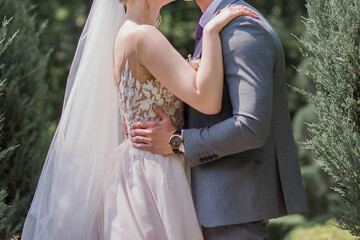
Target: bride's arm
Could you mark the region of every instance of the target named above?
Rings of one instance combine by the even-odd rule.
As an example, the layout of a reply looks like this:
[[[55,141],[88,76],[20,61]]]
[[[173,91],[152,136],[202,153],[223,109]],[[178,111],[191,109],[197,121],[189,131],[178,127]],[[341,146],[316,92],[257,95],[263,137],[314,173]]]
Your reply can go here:
[[[137,39],[138,56],[141,64],[149,70],[151,74],[176,96],[197,110],[206,114],[215,114],[219,112],[221,108],[222,95],[223,89],[223,72],[222,51],[219,33],[226,24],[236,17],[242,15],[247,15],[257,17],[257,14],[251,10],[243,6],[223,8],[222,12],[212,19],[205,27],[203,31],[202,56],[200,66],[197,73],[172,46],[168,41],[156,28],[149,26],[143,26],[139,32]]]

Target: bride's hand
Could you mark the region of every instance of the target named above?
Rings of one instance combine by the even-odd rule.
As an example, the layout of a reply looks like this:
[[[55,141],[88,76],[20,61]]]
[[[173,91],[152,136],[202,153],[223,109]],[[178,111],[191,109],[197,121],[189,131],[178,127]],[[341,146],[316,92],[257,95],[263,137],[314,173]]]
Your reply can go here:
[[[206,25],[204,29],[205,30],[211,30],[209,31],[215,30],[216,32],[220,32],[230,21],[239,16],[244,16],[242,15],[249,16],[254,18],[258,18],[258,13],[257,13],[251,9],[243,5],[236,5],[232,6],[228,5],[228,6],[218,12],[216,16],[211,19]]]

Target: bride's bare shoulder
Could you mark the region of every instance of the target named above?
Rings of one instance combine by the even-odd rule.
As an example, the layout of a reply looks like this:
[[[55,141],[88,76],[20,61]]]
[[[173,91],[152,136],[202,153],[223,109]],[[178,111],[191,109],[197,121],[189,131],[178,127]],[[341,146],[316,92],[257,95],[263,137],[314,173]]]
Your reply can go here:
[[[155,55],[159,55],[163,56],[167,52],[171,51],[172,47],[170,43],[166,38],[156,27],[149,25],[140,25],[129,22],[124,24],[120,30],[115,45],[123,46],[127,46],[128,49],[132,49],[136,54],[139,58],[139,62],[152,62]]]
[[[157,43],[163,43],[167,40],[163,34],[155,27],[150,25],[137,25],[130,23],[128,24],[124,24],[120,29],[117,35],[116,40],[119,41],[126,41],[131,40],[131,42],[135,43],[139,46],[143,47],[145,46],[149,46],[156,47]]]
[[[140,25],[138,29],[137,30],[137,37],[138,47],[150,47],[154,48],[162,46],[165,42],[169,43],[165,37],[156,27],[148,25]]]

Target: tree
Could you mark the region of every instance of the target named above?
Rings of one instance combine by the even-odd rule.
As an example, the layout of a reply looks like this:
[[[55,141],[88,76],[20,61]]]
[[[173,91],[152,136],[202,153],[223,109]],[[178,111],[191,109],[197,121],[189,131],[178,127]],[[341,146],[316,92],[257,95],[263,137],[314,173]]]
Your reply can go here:
[[[77,42],[79,38],[92,2],[92,0],[83,0],[79,1],[65,0],[55,0],[51,1],[45,0],[28,0],[32,5],[36,13],[36,17],[47,23],[47,28],[42,29],[43,32],[40,37],[40,48],[42,52],[46,52],[51,51],[52,53],[49,58],[48,62],[47,71],[45,77],[48,89],[48,93],[46,96],[46,101],[44,106],[48,117],[47,127],[49,128],[49,135],[51,139],[60,117],[65,89],[67,77],[75,51]]]
[[[4,19],[0,28],[0,58],[4,52],[14,38],[16,36],[17,32],[13,34],[13,36],[9,38],[7,38],[7,26],[10,21],[11,20],[8,20]],[[5,189],[4,189],[0,191],[0,232],[4,230],[6,225],[6,212],[9,208],[5,203],[4,201],[7,194]],[[0,162],[6,155],[6,154],[15,149],[15,146],[11,146],[6,149],[4,149],[4,150],[0,148]],[[2,96],[5,87],[5,83],[6,79],[0,79],[0,96]],[[0,60],[0,70],[1,70],[5,67],[5,63],[4,65]],[[1,112],[0,114],[0,124],[4,121],[4,117],[3,119]],[[1,132],[3,127],[4,126],[0,125],[0,139],[2,137]]]
[[[336,184],[335,190],[341,194],[344,206],[338,210],[341,228],[348,230],[355,236],[360,237],[360,114],[360,4],[359,0],[342,1],[328,0],[307,0],[307,6],[309,17],[305,22],[307,31],[310,36],[309,41],[303,38],[299,39],[302,47],[301,52],[310,62],[312,68],[303,70],[315,83],[316,91],[312,93],[307,91],[302,91],[314,107],[318,120],[310,125],[310,138],[304,145],[314,153],[318,162],[327,173],[332,176]]]
[[[9,32],[15,32],[20,29],[16,37],[1,58],[2,63],[6,64],[6,68],[0,70],[0,79],[7,79],[6,87],[4,90],[4,96],[0,98],[0,108],[5,119],[3,123],[2,136],[0,140],[0,149],[7,149],[11,146],[19,144],[16,150],[8,152],[3,158],[0,163],[0,187],[7,189],[8,196],[5,199],[5,203],[11,206],[7,212],[7,227],[0,232],[0,236],[5,236],[9,238],[20,231],[29,207],[43,162],[48,145],[49,140],[45,134],[44,127],[44,123],[46,123],[46,116],[43,111],[44,97],[47,87],[44,77],[46,70],[48,58],[48,54],[42,53],[39,48],[39,36],[40,32],[35,19],[29,12],[30,8],[27,1],[11,0],[2,0],[0,3],[0,18],[4,18],[4,16],[13,16],[13,20],[7,25]]]

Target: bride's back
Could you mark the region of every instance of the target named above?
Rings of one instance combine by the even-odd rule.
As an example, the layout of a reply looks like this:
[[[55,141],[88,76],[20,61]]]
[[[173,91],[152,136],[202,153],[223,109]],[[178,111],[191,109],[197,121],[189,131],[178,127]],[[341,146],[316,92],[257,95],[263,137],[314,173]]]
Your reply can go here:
[[[126,21],[121,27],[117,35],[114,46],[114,64],[116,79],[116,84],[119,96],[119,105],[124,119],[127,125],[136,121],[159,120],[151,106],[155,104],[163,110],[173,121],[176,126],[180,128],[182,121],[182,114],[181,101],[169,91],[158,81],[154,77],[139,61],[139,56],[140,52],[137,51],[137,39],[141,32],[152,26],[146,25],[139,25],[130,21]]]
[[[132,74],[132,76],[136,79],[141,83],[154,78],[150,72],[139,62],[137,47],[137,38],[140,31],[142,31],[143,26],[140,25],[131,21],[125,21],[119,30],[115,40],[114,47],[114,66],[116,78],[116,85],[120,84],[121,77],[121,73],[124,72],[126,64],[128,64],[129,70]]]

